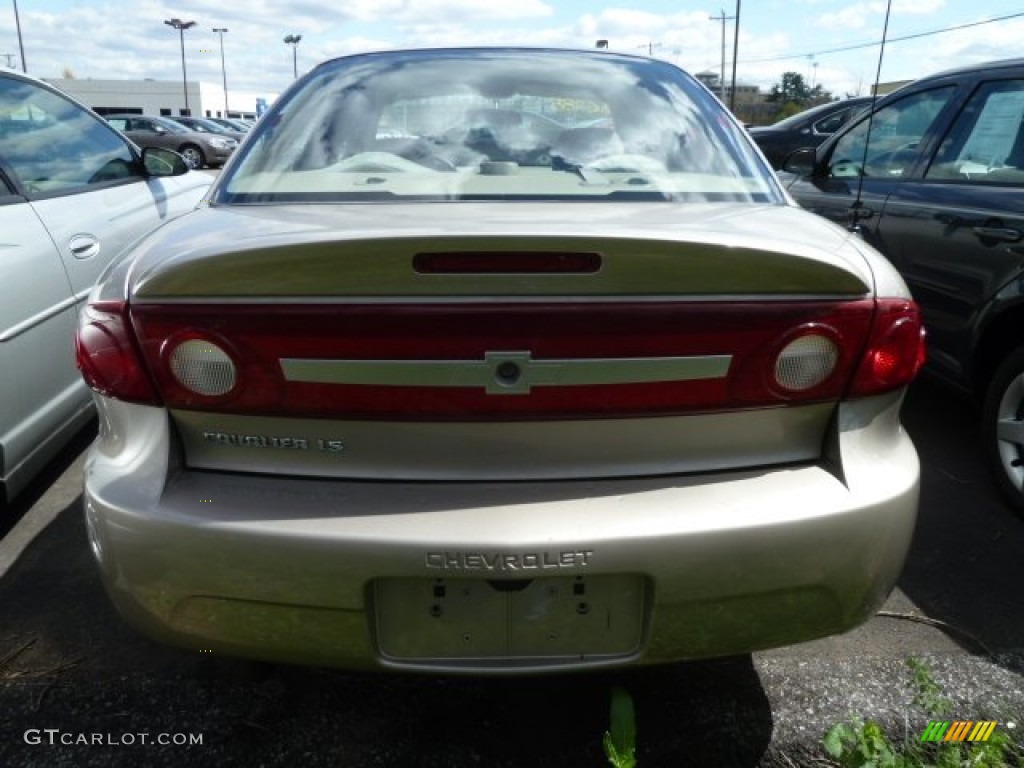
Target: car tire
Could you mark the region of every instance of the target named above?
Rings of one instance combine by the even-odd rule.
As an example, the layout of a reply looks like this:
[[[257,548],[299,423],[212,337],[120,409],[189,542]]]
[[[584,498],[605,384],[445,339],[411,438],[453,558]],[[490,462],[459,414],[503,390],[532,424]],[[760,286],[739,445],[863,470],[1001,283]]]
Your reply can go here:
[[[202,168],[205,164],[205,158],[202,151],[198,146],[192,144],[188,144],[181,147],[179,151],[191,169],[198,170]]]
[[[995,477],[997,486],[1005,499],[1018,516],[1024,517],[1024,347],[1019,347],[1011,353],[997,369],[988,386],[983,405],[983,427],[986,456]]]

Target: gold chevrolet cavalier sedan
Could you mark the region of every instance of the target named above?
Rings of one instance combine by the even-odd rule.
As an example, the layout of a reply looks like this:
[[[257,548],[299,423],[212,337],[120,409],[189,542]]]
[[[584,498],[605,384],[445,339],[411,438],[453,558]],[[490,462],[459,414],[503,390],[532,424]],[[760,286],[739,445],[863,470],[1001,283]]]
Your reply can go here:
[[[795,206],[738,123],[699,82],[666,62],[602,52],[502,48],[401,51],[350,56],[324,63],[298,81],[261,120],[199,209],[163,226],[106,271],[92,294],[77,333],[78,364],[100,407],[101,432],[87,463],[85,512],[92,549],[113,602],[134,626],[165,643],[268,660],[339,667],[500,674],[644,664],[748,652],[845,631],[870,617],[896,583],[910,542],[918,500],[919,461],[897,415],[905,389],[924,359],[918,310],[894,269],[860,238]]]

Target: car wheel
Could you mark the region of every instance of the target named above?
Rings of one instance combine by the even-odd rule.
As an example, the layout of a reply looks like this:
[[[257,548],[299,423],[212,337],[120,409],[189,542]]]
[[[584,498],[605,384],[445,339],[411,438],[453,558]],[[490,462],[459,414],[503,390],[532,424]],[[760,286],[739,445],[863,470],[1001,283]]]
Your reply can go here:
[[[1024,346],[1014,350],[998,368],[990,383],[984,400],[983,419],[987,456],[1000,491],[1016,513],[1024,518]]]
[[[185,145],[179,150],[180,152],[191,169],[201,169],[204,165],[205,159],[201,149],[194,145]]]

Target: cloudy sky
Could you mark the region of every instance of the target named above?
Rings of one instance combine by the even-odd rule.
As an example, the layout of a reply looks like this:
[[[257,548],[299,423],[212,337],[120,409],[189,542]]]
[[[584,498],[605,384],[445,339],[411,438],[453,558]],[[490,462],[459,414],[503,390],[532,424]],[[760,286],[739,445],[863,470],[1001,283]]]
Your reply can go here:
[[[227,0],[181,0],[171,3],[154,0],[19,0],[18,6],[29,74],[58,78],[66,68],[79,78],[181,80],[179,33],[162,22],[173,17],[198,22],[184,37],[189,80],[221,82],[219,40],[212,28],[228,28],[224,41],[229,89],[274,95],[292,80],[292,48],[282,42],[286,34],[302,35],[297,51],[300,72],[325,59],[362,51],[401,47],[511,44],[592,47],[597,39],[606,39],[613,51],[648,54],[668,59],[693,72],[721,69],[722,21],[710,17],[735,16],[736,0],[426,0],[252,0],[229,4]],[[786,71],[795,71],[839,96],[866,93],[875,77],[887,0],[744,0],[740,12],[738,81],[769,87]],[[1010,0],[893,0],[881,81],[910,79],[956,65],[1019,55],[1024,32],[1024,5]],[[13,0],[0,0],[0,66],[9,61],[20,67]],[[733,19],[727,22],[726,79],[731,78]]]

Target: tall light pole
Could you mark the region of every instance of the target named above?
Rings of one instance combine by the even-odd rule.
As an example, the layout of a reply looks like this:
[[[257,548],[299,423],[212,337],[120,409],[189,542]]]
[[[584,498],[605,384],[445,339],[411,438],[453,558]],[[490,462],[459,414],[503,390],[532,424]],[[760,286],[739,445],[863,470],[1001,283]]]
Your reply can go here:
[[[297,79],[297,46],[303,37],[300,35],[296,35],[290,34],[285,36],[283,40],[286,44],[292,45],[293,49],[293,77]]]
[[[20,18],[18,10],[17,0],[13,0],[14,11],[21,59],[23,72],[27,73],[27,65],[25,57]]]
[[[191,115],[188,98],[186,61],[185,59],[184,38],[184,31],[196,26],[196,21],[183,22],[181,19],[175,18],[168,20],[164,20],[165,24],[179,31],[181,46],[181,53],[183,77],[183,89],[186,114]]]
[[[219,34],[220,42],[220,50],[222,62],[222,74],[225,106],[224,107],[224,118],[228,118],[228,95],[226,79],[226,70],[224,52],[223,34],[229,31],[227,28],[212,28],[214,32]]]

